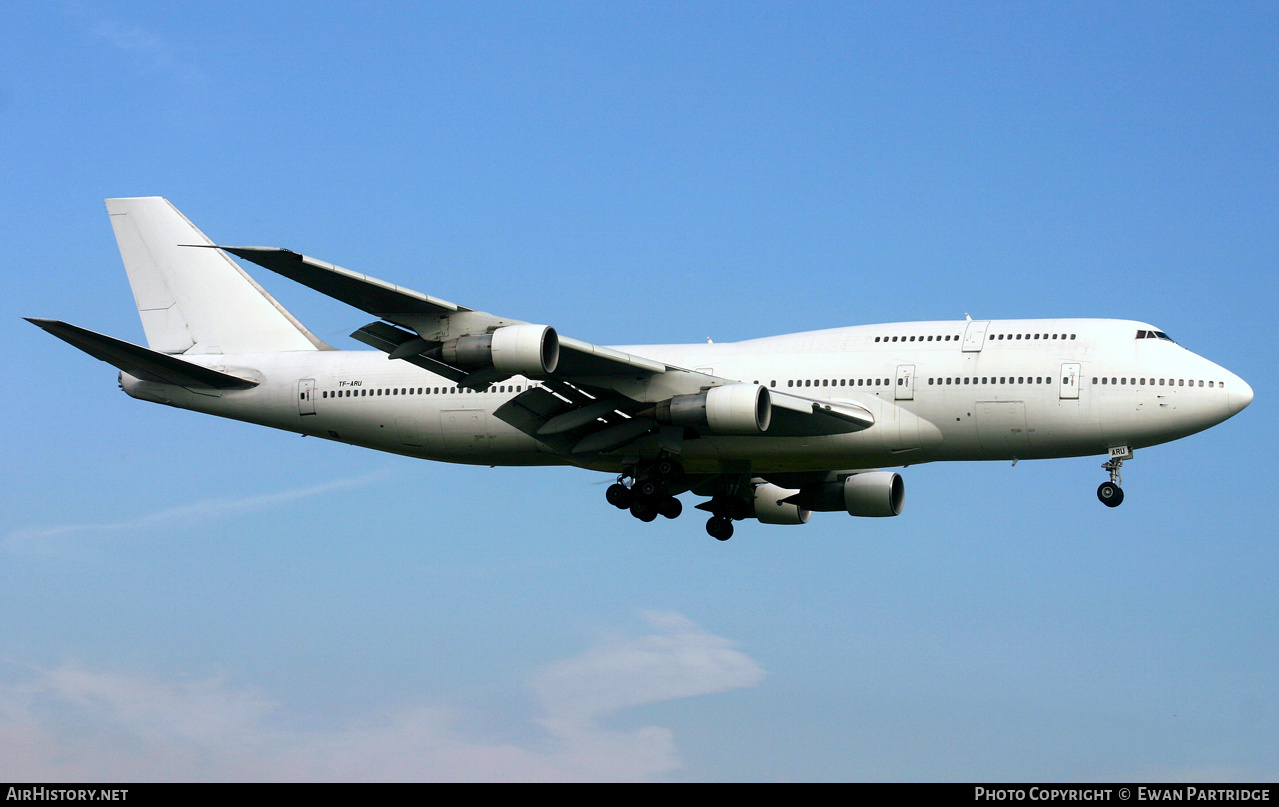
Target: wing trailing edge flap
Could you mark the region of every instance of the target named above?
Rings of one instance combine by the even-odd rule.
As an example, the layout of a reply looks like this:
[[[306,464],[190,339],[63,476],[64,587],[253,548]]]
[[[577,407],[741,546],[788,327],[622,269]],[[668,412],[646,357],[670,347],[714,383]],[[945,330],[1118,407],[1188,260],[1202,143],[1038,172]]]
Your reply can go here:
[[[248,389],[258,385],[257,381],[242,378],[195,364],[172,355],[162,353],[56,320],[27,318],[28,321],[88,354],[144,381],[201,389],[230,390]]]
[[[558,379],[549,379],[521,393],[497,409],[494,416],[542,443],[557,453],[572,457],[577,461],[587,462],[600,453],[615,450],[659,429],[655,420],[633,416],[644,405],[607,389],[593,388],[589,390]]]

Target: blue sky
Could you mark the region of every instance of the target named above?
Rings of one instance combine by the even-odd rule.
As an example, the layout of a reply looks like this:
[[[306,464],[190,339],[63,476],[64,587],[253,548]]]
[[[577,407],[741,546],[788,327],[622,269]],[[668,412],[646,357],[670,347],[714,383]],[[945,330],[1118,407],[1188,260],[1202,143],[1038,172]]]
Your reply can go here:
[[[0,32],[0,126],[4,295],[0,331],[10,368],[0,514],[0,778],[41,780],[336,779],[904,780],[1270,780],[1279,777],[1279,691],[1274,317],[1279,251],[1279,14],[1273,4],[564,4],[208,4],[72,2],[14,6]],[[163,194],[216,241],[285,246],[472,307],[553,325],[563,334],[605,344],[738,339],[839,325],[921,319],[1090,316],[1144,319],[1250,382],[1257,400],[1236,419],[1184,441],[1143,451],[1125,467],[1126,503],[1113,512],[1095,501],[1100,459],[910,467],[906,513],[887,521],[820,514],[802,529],[743,524],[726,545],[707,538],[697,517],[644,525],[605,505],[600,477],[567,469],[484,469],[418,462],[131,401],[116,388],[115,373],[20,320],[49,316],[139,342],[144,340],[101,199]],[[345,348],[366,316],[254,269],[256,277],[319,335]]]

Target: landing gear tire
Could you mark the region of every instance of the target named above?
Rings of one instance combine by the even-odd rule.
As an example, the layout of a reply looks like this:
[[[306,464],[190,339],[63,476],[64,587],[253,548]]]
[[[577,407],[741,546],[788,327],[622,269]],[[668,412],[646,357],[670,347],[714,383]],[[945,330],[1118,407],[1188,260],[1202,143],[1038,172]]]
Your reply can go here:
[[[679,499],[672,496],[667,496],[658,506],[658,510],[661,515],[668,519],[674,519],[679,517],[683,511],[683,506]]]
[[[667,482],[677,482],[683,477],[684,473],[683,466],[677,461],[668,457],[665,457],[656,461],[653,466],[653,471],[655,475]]]
[[[1116,484],[1112,482],[1104,482],[1099,487],[1097,491],[1097,496],[1102,503],[1109,507],[1117,507],[1122,503],[1124,496],[1122,489]]]
[[[708,534],[720,541],[727,541],[732,537],[734,530],[733,523],[731,519],[724,517],[716,516],[709,519],[706,526]]]
[[[651,500],[640,498],[634,501],[630,506],[630,511],[633,516],[643,522],[651,522],[656,519],[659,513],[658,508]]]
[[[615,483],[606,490],[606,500],[611,504],[619,509],[627,509],[632,505],[634,498],[631,490],[624,485],[619,483]]]

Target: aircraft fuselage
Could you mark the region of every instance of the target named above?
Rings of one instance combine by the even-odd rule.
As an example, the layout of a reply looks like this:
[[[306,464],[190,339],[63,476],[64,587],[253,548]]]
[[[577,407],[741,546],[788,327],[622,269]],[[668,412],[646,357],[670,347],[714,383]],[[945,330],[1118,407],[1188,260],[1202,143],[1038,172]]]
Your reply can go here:
[[[873,427],[852,433],[804,437],[706,436],[684,441],[678,453],[689,473],[780,472],[902,466],[934,461],[1031,459],[1103,454],[1116,445],[1138,448],[1175,440],[1221,422],[1246,406],[1253,392],[1238,376],[1160,335],[1153,326],[1136,321],[1065,319],[919,322],[856,326],[720,344],[650,345],[618,348],[673,365],[816,399],[854,401],[875,415]],[[375,351],[323,351],[183,357],[193,362],[262,382],[252,389],[215,392],[147,382],[122,374],[122,387],[133,397],[394,453],[435,460],[484,465],[555,465],[573,462],[494,416],[495,410],[537,381],[517,376],[482,391],[464,389],[445,378]],[[581,462],[584,467],[613,472],[659,452],[655,437]],[[638,378],[628,394],[638,400],[660,400],[661,389],[646,396],[645,380]]]

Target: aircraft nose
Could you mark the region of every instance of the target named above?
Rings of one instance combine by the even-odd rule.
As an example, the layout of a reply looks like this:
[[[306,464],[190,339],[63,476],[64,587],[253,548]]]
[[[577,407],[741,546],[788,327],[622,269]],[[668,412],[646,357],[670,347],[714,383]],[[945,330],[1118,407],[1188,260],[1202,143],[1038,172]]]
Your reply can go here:
[[[1252,402],[1254,395],[1252,388],[1240,378],[1236,376],[1228,392],[1228,399],[1231,415],[1236,414],[1244,409]]]

